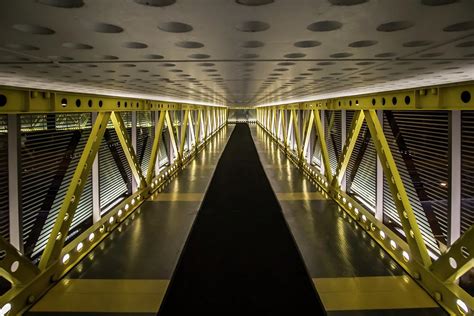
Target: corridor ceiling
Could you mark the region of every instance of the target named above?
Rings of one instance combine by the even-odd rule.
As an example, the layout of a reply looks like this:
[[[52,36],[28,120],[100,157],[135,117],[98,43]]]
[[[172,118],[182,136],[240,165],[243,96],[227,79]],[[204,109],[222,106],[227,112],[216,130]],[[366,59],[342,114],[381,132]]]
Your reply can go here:
[[[474,80],[474,0],[155,0],[0,0],[0,85],[188,102],[234,105],[253,105],[297,101]]]

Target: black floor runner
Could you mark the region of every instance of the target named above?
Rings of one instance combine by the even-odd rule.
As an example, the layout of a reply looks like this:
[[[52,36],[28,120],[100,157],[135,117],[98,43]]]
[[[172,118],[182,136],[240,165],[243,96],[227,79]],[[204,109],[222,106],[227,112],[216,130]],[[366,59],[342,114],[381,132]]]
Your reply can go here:
[[[305,267],[259,159],[248,125],[244,124],[237,124],[222,155],[188,239],[158,315],[203,315],[207,314],[242,315],[258,313],[262,315],[326,315],[305,268]]]

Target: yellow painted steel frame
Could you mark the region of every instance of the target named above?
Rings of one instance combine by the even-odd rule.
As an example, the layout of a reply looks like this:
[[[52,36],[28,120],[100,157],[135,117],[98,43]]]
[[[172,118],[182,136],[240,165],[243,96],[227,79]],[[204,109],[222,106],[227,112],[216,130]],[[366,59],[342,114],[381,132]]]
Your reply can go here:
[[[108,123],[111,114],[106,112],[100,112],[94,124],[90,135],[84,149],[79,162],[72,179],[52,231],[40,261],[39,268],[43,271],[51,265],[56,264],[59,259],[59,255],[62,249],[78,204],[86,182],[92,168],[92,164],[95,159]]]
[[[364,116],[363,111],[357,111],[353,118],[349,132],[339,160],[336,169],[333,186],[339,187],[343,178],[349,162],[352,152],[354,148],[360,131],[363,124]]]
[[[293,126],[293,133],[296,143],[296,148],[297,156],[300,156],[302,153],[301,143],[300,136],[300,131],[298,121],[298,117],[296,111],[297,110],[291,110],[291,114]]]
[[[128,136],[127,130],[121,116],[118,112],[112,112],[111,117],[117,135],[128,162],[131,168],[132,174],[135,180],[138,185],[138,189],[146,185],[146,181],[139,166],[139,163],[136,157],[136,155],[131,142]]]
[[[269,134],[287,155],[306,175],[339,204],[339,210],[350,217],[359,225],[381,246],[444,308],[452,315],[471,315],[474,308],[474,299],[456,283],[458,278],[474,267],[474,226],[465,232],[446,252],[433,262],[429,256],[417,222],[380,123],[374,108],[361,107],[361,100],[379,99],[406,95],[405,91],[395,91],[367,97],[345,97],[340,100],[359,100],[358,110],[354,116],[343,150],[339,159],[333,181],[327,178],[331,175],[325,140],[319,112],[306,104],[300,104],[298,108],[309,111],[309,116],[304,141],[304,150],[306,150],[312,130],[311,125],[313,120],[320,141],[323,163],[327,171],[325,176],[312,166],[302,156],[298,160],[287,152],[286,147],[282,145],[277,134],[272,131],[266,123],[266,114],[271,107],[282,112],[295,108],[295,104],[264,107],[257,108],[258,125]],[[341,189],[340,184],[364,120],[368,127],[392,194],[407,241],[402,239],[378,220],[361,204]],[[414,110],[435,109],[460,109],[459,103],[460,97],[469,109],[472,104],[472,99],[468,99],[467,94],[471,95],[474,90],[472,84],[455,85],[423,89],[418,89],[413,92],[416,107],[410,109]],[[319,108],[340,109],[332,107],[332,100]],[[435,102],[434,106],[428,102]],[[447,103],[441,103],[440,99]]]
[[[416,218],[411,206],[406,192],[395,162],[392,156],[390,148],[385,138],[382,127],[380,123],[375,110],[366,110],[364,112],[368,128],[369,128],[378,156],[382,164],[385,176],[387,178],[389,185],[402,226],[410,249],[411,254],[414,258],[425,266],[429,266],[431,262],[427,249],[417,223]]]
[[[183,156],[186,137],[186,133],[188,125],[189,117],[189,110],[185,110],[184,115],[184,119],[181,126],[181,132],[179,152],[178,156],[180,160]]]
[[[304,138],[303,151],[305,153],[306,153],[308,148],[312,130],[313,128],[314,117],[314,113],[315,112],[311,111],[309,113],[309,118],[307,119],[306,126],[306,130]]]
[[[152,148],[149,165],[148,167],[146,179],[146,183],[150,183],[153,177],[153,176],[155,169],[156,161],[158,156],[159,146],[161,138],[162,137],[156,137],[156,135],[161,135],[164,125],[165,117],[167,113],[167,110],[159,112],[160,116],[159,115],[158,123],[155,127],[154,135],[155,135],[153,142]]]
[[[321,150],[321,152],[324,168],[324,173],[329,183],[332,181],[332,174],[329,157],[326,140],[323,126],[321,120],[321,118],[319,110],[314,110],[314,122]]]
[[[111,97],[81,95],[58,92],[48,92],[0,88],[0,94],[6,97],[6,104],[0,108],[0,113],[61,113],[98,111],[98,116],[94,123],[62,205],[38,267],[0,236],[0,248],[4,250],[4,257],[0,262],[0,275],[12,284],[12,288],[0,297],[0,310],[11,315],[21,314],[48,290],[58,280],[86,256],[105,238],[116,228],[127,224],[135,218],[135,211],[140,212],[139,206],[151,195],[160,191],[198,153],[219,130],[226,125],[227,108],[221,107],[209,107],[200,105],[161,103],[156,101],[119,99]],[[97,222],[64,246],[69,229],[82,192],[91,170],[108,123],[111,119],[134,177],[139,185],[138,189],[107,213]],[[154,137],[149,166],[145,178],[136,157],[136,153],[132,146],[125,125],[118,111],[145,111],[156,110],[160,117],[155,128],[155,135],[161,135],[165,122],[167,124],[173,149],[178,159],[158,174],[154,174],[154,168],[158,157],[160,137]],[[198,111],[197,135],[204,129],[204,137],[195,137],[195,150],[185,157],[180,156],[177,148],[170,111],[185,110],[185,120],[192,124],[191,111]],[[184,146],[187,131],[194,132],[194,128],[185,129],[186,123],[182,126],[180,149]],[[211,111],[215,113],[213,126],[209,124]],[[87,107],[82,108],[80,104],[88,104],[87,100],[92,100]],[[71,100],[76,100],[76,105],[70,106]],[[203,119],[203,111],[209,119]],[[117,106],[120,101],[121,107]]]

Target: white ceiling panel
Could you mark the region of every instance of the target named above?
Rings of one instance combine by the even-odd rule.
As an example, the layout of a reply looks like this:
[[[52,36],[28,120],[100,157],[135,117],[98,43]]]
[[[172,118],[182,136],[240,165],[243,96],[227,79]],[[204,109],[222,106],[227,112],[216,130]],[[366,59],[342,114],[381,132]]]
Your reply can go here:
[[[140,97],[145,98],[233,105],[253,105],[303,100],[474,80],[474,1],[468,0],[174,0],[1,0],[0,5],[0,81],[1,85]]]

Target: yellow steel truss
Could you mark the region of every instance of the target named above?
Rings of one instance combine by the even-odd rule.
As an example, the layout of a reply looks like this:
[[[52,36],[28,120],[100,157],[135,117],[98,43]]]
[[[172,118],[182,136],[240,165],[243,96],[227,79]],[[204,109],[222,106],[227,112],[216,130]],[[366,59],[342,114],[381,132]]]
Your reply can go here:
[[[138,161],[130,140],[122,118],[119,112],[112,112],[111,117],[114,127],[122,148],[124,152],[131,169],[133,177],[138,185],[138,189],[146,185],[146,181],[139,166],[139,162]]]
[[[69,229],[86,182],[92,167],[92,164],[95,158],[107,126],[108,121],[110,117],[110,113],[104,112],[100,112],[93,126],[89,137],[69,187],[50,236],[40,261],[39,267],[42,271],[54,264],[59,260],[59,256],[64,245]]]
[[[290,127],[295,132],[301,129],[295,117],[296,110],[308,112],[301,126],[304,133],[301,151],[306,152],[309,144],[311,134],[314,130],[321,148],[322,162],[324,169],[324,175],[307,163],[304,155],[298,156],[298,162],[288,155],[301,168],[305,175],[311,178],[339,204],[342,210],[355,220],[378,243],[442,306],[453,315],[462,315],[471,314],[474,309],[474,299],[456,283],[458,278],[474,267],[474,226],[465,232],[449,249],[432,263],[407,195],[375,109],[417,110],[450,109],[474,109],[473,99],[474,87],[472,83],[381,93],[370,95],[313,101],[299,104],[288,104],[257,107],[257,123],[288,153],[288,137],[285,133]],[[388,183],[406,237],[406,241],[389,229],[361,204],[341,189],[340,185],[364,121],[366,122]],[[338,110],[347,109],[356,110],[339,159],[334,175],[332,175],[320,111],[321,109]],[[273,111],[280,113],[276,129],[272,127]],[[285,121],[285,111],[290,111],[290,124]],[[280,142],[279,129],[283,130],[284,144]],[[334,123],[334,113],[332,113],[329,131]]]
[[[349,133],[347,136],[346,142],[344,146],[339,160],[336,169],[335,176],[333,181],[337,182],[332,184],[339,187],[343,178],[349,162],[352,152],[354,148],[361,128],[363,124],[364,116],[363,111],[358,111],[354,116],[351,125]]]
[[[158,189],[161,193],[162,186],[182,168],[226,123],[227,108],[132,99],[58,92],[5,88],[0,88],[0,94],[6,97],[6,104],[0,108],[0,114],[33,113],[99,112],[71,181],[38,267],[18,251],[4,239],[0,237],[0,246],[5,252],[5,256],[0,262],[0,275],[12,284],[12,288],[0,297],[0,308],[9,309],[9,314],[14,315],[19,314],[39,298],[61,277],[83,258],[114,229],[124,223],[129,216],[133,218],[141,203]],[[79,200],[108,124],[110,118],[134,177],[139,188],[81,234],[64,246]],[[120,113],[122,111],[150,111],[155,110],[159,118],[154,130],[154,135],[149,166],[144,177]],[[171,144],[176,160],[157,175],[155,171],[161,138],[165,122],[169,133]],[[173,111],[184,111],[184,118],[180,135],[179,150],[175,136],[175,127],[169,114]],[[194,142],[195,150],[184,158],[183,149],[189,132]],[[192,115],[196,110],[198,114],[195,129]]]
[[[415,217],[402,181],[399,174],[398,169],[394,160],[389,146],[387,142],[375,110],[366,110],[364,112],[366,119],[367,125],[370,131],[379,159],[381,160],[385,175],[388,181],[390,188],[398,213],[411,253],[414,258],[427,266],[431,265],[431,261]]]
[[[321,121],[320,111],[318,110],[314,110],[314,122],[321,150],[322,159],[324,167],[324,173],[329,183],[332,181],[332,174],[329,157],[324,129],[324,128]]]
[[[292,109],[309,110],[313,109],[342,110],[365,110],[374,109],[397,110],[474,110],[474,83],[471,81],[462,83],[438,86],[393,91],[379,92],[371,94],[352,96],[348,96],[293,103],[256,107],[262,109],[267,108]],[[261,124],[264,121],[260,120]]]
[[[147,172],[146,181],[146,183],[150,183],[153,177],[155,169],[155,166],[158,155],[159,148],[161,137],[158,136],[162,134],[162,132],[164,125],[165,117],[167,114],[167,110],[161,112],[159,112],[160,114],[158,121],[158,123],[155,127],[154,137],[151,154],[150,160]]]

